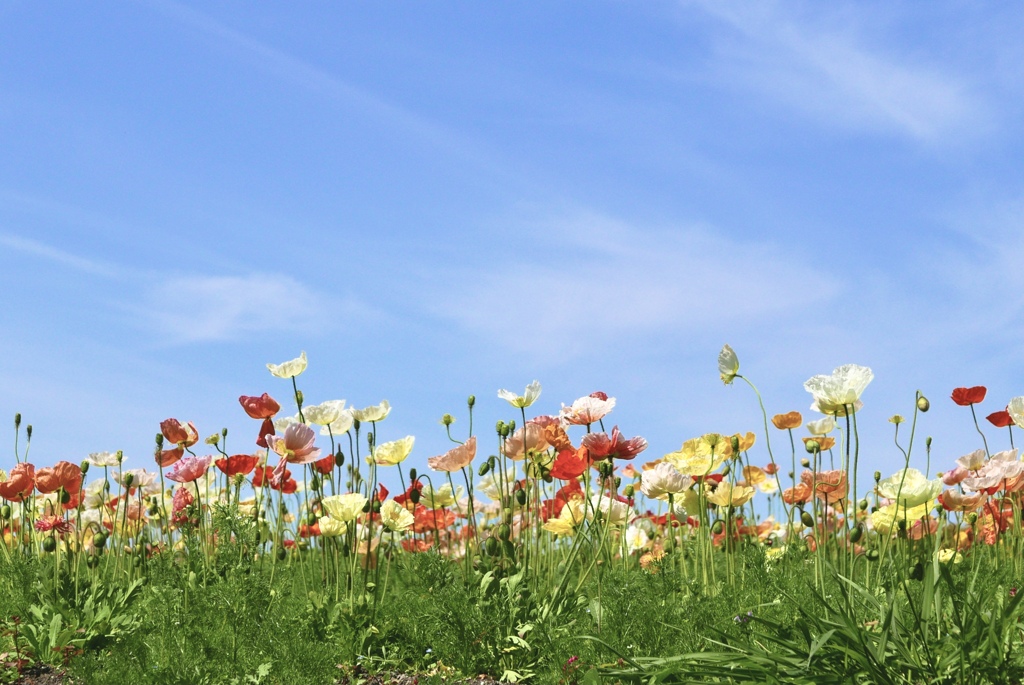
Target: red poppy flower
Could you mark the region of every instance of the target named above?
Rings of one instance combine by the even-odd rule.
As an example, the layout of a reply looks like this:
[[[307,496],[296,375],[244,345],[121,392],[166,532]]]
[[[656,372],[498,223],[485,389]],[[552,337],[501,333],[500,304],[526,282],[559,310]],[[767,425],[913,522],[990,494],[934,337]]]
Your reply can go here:
[[[231,477],[241,474],[246,475],[252,472],[256,467],[258,461],[258,457],[254,455],[237,454],[226,458],[223,457],[216,460],[215,464],[222,472]]]
[[[265,420],[270,418],[277,414],[280,410],[280,405],[266,393],[263,393],[260,397],[250,396],[240,396],[239,401],[248,416],[254,419],[261,419]]]
[[[276,431],[274,425],[273,420],[269,418],[266,418],[261,425],[259,434],[256,443],[258,447],[268,448],[267,437],[276,435]]]
[[[989,422],[996,427],[1000,428],[1007,427],[1014,425],[1014,422],[1011,416],[1007,410],[1001,410],[1003,411],[998,411],[991,414],[986,417]]]
[[[75,495],[80,491],[83,479],[81,470],[79,466],[66,461],[60,461],[54,466],[41,468],[36,471],[35,476],[36,489],[41,493],[46,494],[55,492],[62,488],[70,495]]]
[[[162,433],[167,441],[180,446],[189,447],[195,444],[199,438],[197,430],[192,422],[183,425],[176,419],[170,418],[163,421],[160,425]]]
[[[6,500],[14,502],[23,501],[33,492],[34,487],[35,467],[28,463],[20,463],[13,467],[7,480],[0,483],[0,497]]]
[[[253,486],[256,488],[264,487],[270,484],[273,477],[274,469],[268,466],[257,467],[253,474]],[[286,471],[286,477],[290,476],[290,472]]]
[[[382,503],[387,499],[389,492],[387,488],[380,482],[378,491],[375,495],[375,499]]]
[[[968,406],[982,402],[984,400],[987,390],[985,386],[975,386],[970,388],[960,387],[953,390],[951,397],[954,402],[961,406]]]
[[[581,447],[577,450],[569,449],[561,450],[556,457],[552,465],[550,473],[552,477],[562,480],[574,480],[585,472],[589,463],[589,457],[587,447]]]
[[[327,456],[311,463],[311,465],[316,471],[322,475],[330,474],[333,470],[335,465],[335,458],[333,454],[328,454]]]
[[[411,495],[413,491],[422,493],[423,483],[418,479],[413,481],[404,493],[397,495],[393,498],[397,503],[405,505],[406,502],[410,501]]]

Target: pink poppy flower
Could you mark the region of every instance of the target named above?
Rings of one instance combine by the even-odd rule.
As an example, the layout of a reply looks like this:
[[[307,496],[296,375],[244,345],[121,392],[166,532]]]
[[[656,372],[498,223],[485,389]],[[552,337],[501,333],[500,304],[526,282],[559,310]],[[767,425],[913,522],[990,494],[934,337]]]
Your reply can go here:
[[[548,449],[549,445],[544,435],[544,428],[540,423],[528,423],[524,426],[516,430],[514,434],[505,440],[504,447],[505,455],[509,458],[517,461],[523,459],[528,451],[540,452]]]
[[[847,474],[844,470],[839,469],[814,473],[805,469],[801,474],[801,481],[813,490],[813,496],[830,504],[846,499],[848,492]]]
[[[465,444],[455,447],[443,455],[428,458],[428,463],[429,467],[435,470],[449,472],[457,471],[470,464],[476,454],[477,443],[475,436],[469,438]]]
[[[608,414],[614,407],[616,402],[615,398],[607,398],[601,399],[592,395],[580,398],[573,402],[571,406],[563,406],[560,413],[561,417],[568,423],[574,425],[587,425],[598,422]]]
[[[178,461],[173,470],[167,474],[167,479],[180,483],[192,482],[203,476],[210,467],[212,460],[212,456],[189,456]]]
[[[320,457],[321,452],[319,448],[314,447],[315,431],[302,423],[294,423],[287,427],[282,436],[266,436],[267,445],[274,452],[290,463],[303,464],[315,461]]]
[[[632,459],[638,454],[646,449],[648,445],[647,440],[639,436],[627,439],[622,436],[617,426],[614,426],[611,435],[604,433],[590,433],[582,438],[581,445],[588,449],[591,460],[596,461],[607,458]]]

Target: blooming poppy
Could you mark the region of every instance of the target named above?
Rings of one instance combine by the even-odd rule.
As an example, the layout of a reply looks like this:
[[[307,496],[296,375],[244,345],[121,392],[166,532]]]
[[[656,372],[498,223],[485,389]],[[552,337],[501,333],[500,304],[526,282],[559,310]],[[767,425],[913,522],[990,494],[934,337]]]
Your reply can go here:
[[[772,424],[778,429],[783,430],[787,429],[798,428],[802,422],[802,415],[797,411],[792,411],[785,414],[778,414],[772,417]]]
[[[80,467],[67,461],[60,461],[56,465],[38,469],[35,474],[35,484],[38,492],[46,494],[55,492],[62,488],[70,495],[76,495],[81,489],[83,477]]]
[[[989,422],[996,427],[1000,428],[1007,427],[1014,425],[1013,419],[1008,410],[1001,410],[1003,411],[998,411],[991,414],[986,417]]]
[[[801,481],[811,488],[814,496],[829,504],[846,499],[848,492],[847,474],[844,470],[838,469],[816,473],[808,470],[801,472]]]
[[[606,398],[602,399],[592,396],[580,398],[573,402],[571,406],[563,406],[559,415],[568,423],[574,425],[588,425],[598,422],[608,414],[614,407],[616,402],[615,398]]]
[[[460,470],[470,464],[476,455],[477,444],[476,437],[474,436],[469,438],[465,444],[455,447],[447,452],[443,455],[428,458],[428,463],[429,467],[435,470],[447,472],[452,472]]]
[[[873,373],[870,368],[852,364],[848,364],[836,368],[831,375],[816,375],[804,383],[804,389],[811,393],[814,399],[811,409],[824,414],[836,416],[845,416],[850,411],[858,411],[862,405],[860,398],[867,386],[873,380]]]
[[[315,461],[310,464],[314,470],[322,475],[328,475],[333,471],[335,464],[335,459],[334,455],[328,454],[327,456]]]
[[[835,447],[835,439],[827,436],[813,436],[811,437],[806,437],[802,438],[803,442],[806,444],[811,441],[816,441],[819,445],[819,451],[825,451]]]
[[[212,460],[211,456],[190,456],[180,460],[172,471],[167,474],[167,479],[180,483],[194,482],[205,474],[209,467]]]
[[[535,380],[527,386],[523,395],[517,395],[513,392],[505,389],[498,390],[498,397],[507,401],[514,407],[522,409],[530,406],[538,399],[541,393],[541,386],[539,382]]]
[[[24,501],[33,491],[34,487],[35,467],[28,463],[19,463],[13,467],[7,479],[0,483],[0,497],[6,500],[14,502]]]
[[[195,444],[199,439],[197,430],[192,422],[183,425],[177,419],[169,418],[160,423],[161,431],[164,437],[167,441],[180,447],[189,447]]]
[[[320,457],[321,452],[319,448],[314,447],[315,433],[312,429],[302,423],[296,423],[288,426],[285,430],[283,436],[267,436],[268,448],[283,458],[282,463],[286,461],[292,463],[301,464],[313,462]]]
[[[243,409],[250,418],[262,420],[271,418],[279,412],[281,407],[277,401],[270,397],[268,393],[264,393],[260,396],[240,396],[239,401]]]
[[[646,449],[648,444],[645,438],[639,436],[627,439],[621,435],[616,425],[610,435],[604,432],[586,434],[580,443],[588,449],[592,460],[598,460],[607,458],[632,459],[638,454]]]
[[[301,374],[306,368],[308,363],[306,353],[302,350],[300,357],[278,364],[267,363],[266,366],[274,376],[281,378],[292,378]]]
[[[254,455],[237,454],[229,457],[217,459],[215,463],[218,468],[229,477],[233,477],[240,474],[246,475],[252,472],[256,468],[259,458]]]
[[[987,390],[985,386],[975,386],[970,388],[960,387],[953,390],[951,397],[954,402],[961,406],[968,406],[982,402],[986,395]]]
[[[551,467],[550,474],[552,477],[562,480],[573,480],[577,478],[585,472],[589,464],[589,457],[587,448],[581,446],[578,450],[568,449],[561,450],[557,455]]]

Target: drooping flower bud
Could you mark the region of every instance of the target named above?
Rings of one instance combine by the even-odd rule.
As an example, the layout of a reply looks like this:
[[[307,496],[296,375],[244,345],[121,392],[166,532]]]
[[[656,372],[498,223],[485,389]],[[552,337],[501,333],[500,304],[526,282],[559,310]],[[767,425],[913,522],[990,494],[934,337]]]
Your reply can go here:
[[[445,413],[442,417],[441,422],[444,426],[449,427],[455,420],[453,416],[449,413]]]
[[[923,413],[927,412],[930,408],[930,403],[928,399],[923,395],[919,394],[916,402],[918,410]]]

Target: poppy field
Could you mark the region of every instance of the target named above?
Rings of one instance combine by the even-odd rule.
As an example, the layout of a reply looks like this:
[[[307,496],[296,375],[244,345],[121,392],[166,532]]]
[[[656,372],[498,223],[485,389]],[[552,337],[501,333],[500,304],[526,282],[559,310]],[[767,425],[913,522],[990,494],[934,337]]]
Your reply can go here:
[[[851,363],[803,382],[812,399],[811,413],[770,411],[727,344],[718,357],[719,378],[758,397],[757,433],[684,435],[677,451],[650,455],[641,428],[615,424],[615,399],[600,391],[568,403],[548,404],[539,383],[486,398],[508,409],[496,426],[473,426],[474,396],[459,415],[441,418],[451,450],[429,458],[425,472],[406,466],[416,440],[388,424],[389,403],[352,408],[343,400],[309,401],[300,389],[307,356],[271,365],[266,393],[240,397],[237,409],[253,420],[242,453],[229,452],[227,429],[206,435],[183,416],[161,421],[149,463],[132,463],[120,453],[92,453],[79,462],[39,462],[31,452],[32,426],[14,417],[14,466],[0,474],[0,624],[0,682],[15,682],[44,667],[80,683],[332,683],[419,682],[635,683],[1020,683],[1024,676],[1024,464],[1013,441],[1024,424],[1024,396],[994,400],[982,386],[952,389],[940,399],[909,392],[904,413],[888,419],[903,465],[892,473],[861,473],[857,419],[874,373]],[[963,430],[977,435],[977,450],[953,459],[933,458],[931,441],[917,431],[934,400],[962,406]]]

